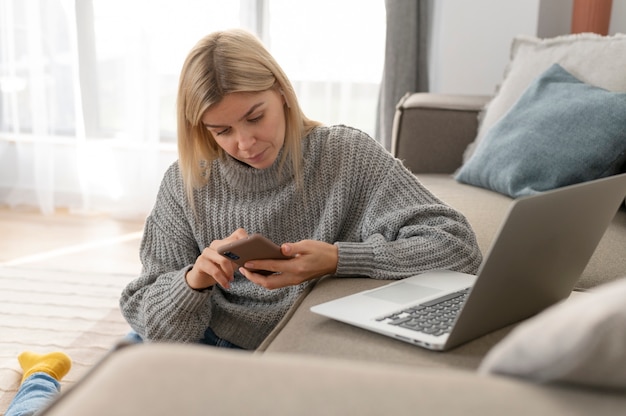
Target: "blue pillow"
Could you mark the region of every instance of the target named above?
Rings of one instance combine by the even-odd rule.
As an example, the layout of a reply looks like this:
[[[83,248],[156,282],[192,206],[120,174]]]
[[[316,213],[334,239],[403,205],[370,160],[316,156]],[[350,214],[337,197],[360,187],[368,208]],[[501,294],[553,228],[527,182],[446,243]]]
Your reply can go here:
[[[586,84],[573,76],[558,64],[554,64],[534,81],[529,86],[512,108],[488,131],[470,159],[462,166],[455,176],[457,181],[497,191],[515,198],[620,173],[626,161],[626,93],[612,92]]]

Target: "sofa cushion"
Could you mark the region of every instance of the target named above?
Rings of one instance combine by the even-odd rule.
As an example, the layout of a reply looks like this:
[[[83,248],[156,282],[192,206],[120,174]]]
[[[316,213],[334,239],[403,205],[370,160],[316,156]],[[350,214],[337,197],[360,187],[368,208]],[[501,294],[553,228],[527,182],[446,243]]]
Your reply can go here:
[[[513,107],[489,130],[471,157],[461,168],[456,176],[459,181],[490,189],[514,197],[518,197],[619,173],[626,159],[626,93],[611,92],[585,83],[579,80],[558,64],[554,64],[534,81],[530,85]]]
[[[502,341],[491,350],[479,367],[479,371],[485,373],[497,373],[520,377],[540,382],[563,382],[595,387],[617,389],[626,389],[626,297],[626,278],[600,286],[594,293],[571,302],[560,303],[518,326]]]
[[[584,82],[612,91],[626,92],[626,80],[623,69],[626,65],[626,34],[618,34],[611,36],[601,36],[596,34],[587,33],[568,35],[545,39],[521,35],[514,39],[511,46],[511,58],[505,70],[504,78],[498,88],[494,97],[487,105],[481,116],[481,120],[476,140],[466,150],[464,160],[469,159],[477,144],[487,132],[513,105],[532,81],[554,63],[558,63],[575,76]]]

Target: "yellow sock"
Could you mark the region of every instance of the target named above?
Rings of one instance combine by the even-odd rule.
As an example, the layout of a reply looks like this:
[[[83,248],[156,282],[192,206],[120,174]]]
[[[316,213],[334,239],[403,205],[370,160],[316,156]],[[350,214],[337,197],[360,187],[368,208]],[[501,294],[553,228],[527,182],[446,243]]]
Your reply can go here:
[[[60,381],[69,371],[71,367],[71,360],[64,352],[54,352],[42,355],[27,351],[22,353],[18,356],[18,360],[23,371],[23,375],[22,382],[31,375],[37,372],[42,372],[46,373],[58,381]]]

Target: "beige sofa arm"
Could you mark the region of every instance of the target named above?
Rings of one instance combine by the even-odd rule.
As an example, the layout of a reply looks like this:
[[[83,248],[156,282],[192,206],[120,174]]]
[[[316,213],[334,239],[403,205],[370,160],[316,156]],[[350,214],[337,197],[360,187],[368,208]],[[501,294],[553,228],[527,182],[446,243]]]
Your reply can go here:
[[[461,166],[463,154],[468,144],[472,142],[476,136],[478,125],[478,115],[490,98],[489,96],[469,95],[455,95],[424,93],[406,94],[397,106],[392,133],[392,152],[395,156],[404,161],[405,165],[415,174],[424,173],[452,173]]]
[[[301,355],[277,354],[254,355],[250,353],[197,345],[171,344],[144,344],[127,347],[112,354],[71,389],[67,391],[42,414],[46,416],[89,415],[237,415],[400,415],[431,414],[456,415],[464,414],[479,415],[611,415],[622,414],[626,405],[626,397],[618,393],[599,392],[537,385],[500,377],[480,376],[473,372],[433,367],[417,367],[409,365],[386,365],[370,361],[326,359]]]

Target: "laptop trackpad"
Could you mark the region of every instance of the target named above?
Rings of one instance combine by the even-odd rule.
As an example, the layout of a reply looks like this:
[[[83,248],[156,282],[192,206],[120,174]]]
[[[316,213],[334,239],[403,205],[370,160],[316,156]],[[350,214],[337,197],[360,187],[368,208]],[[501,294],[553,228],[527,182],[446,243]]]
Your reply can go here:
[[[418,301],[422,298],[433,295],[443,290],[430,287],[421,286],[402,282],[397,284],[391,285],[369,292],[364,293],[364,295],[383,300],[400,304]]]

